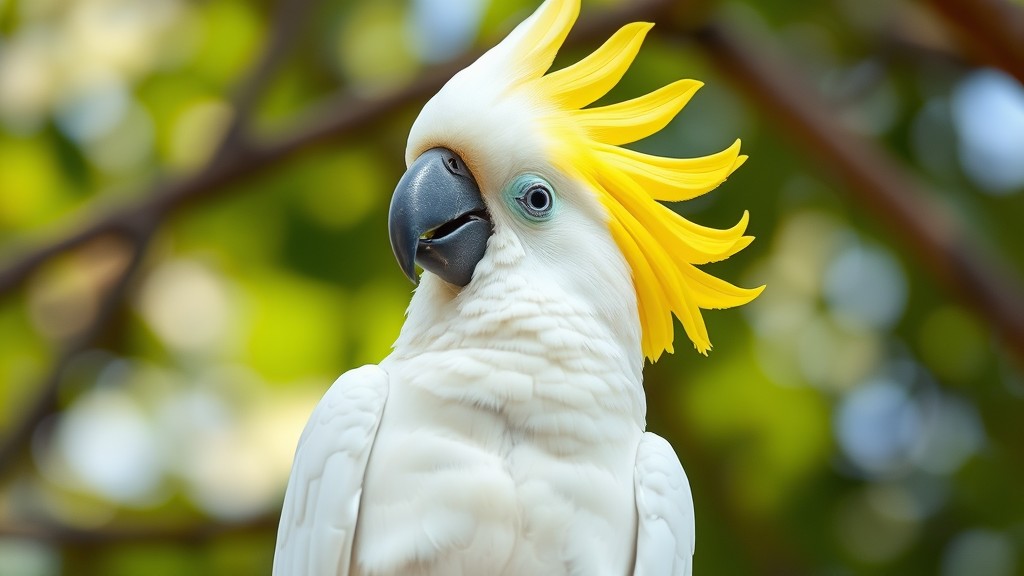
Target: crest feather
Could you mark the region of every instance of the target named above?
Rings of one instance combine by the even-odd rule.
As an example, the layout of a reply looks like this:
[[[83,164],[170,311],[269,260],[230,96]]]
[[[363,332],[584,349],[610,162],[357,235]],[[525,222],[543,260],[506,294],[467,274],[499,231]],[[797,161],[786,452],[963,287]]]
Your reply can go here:
[[[524,73],[524,79],[533,78],[544,74],[550,67],[579,13],[579,0],[559,1],[545,1],[527,20],[520,24],[509,39],[520,36],[513,50],[517,65],[521,65]]]
[[[747,157],[739,154],[740,141],[736,140],[732,146],[718,153],[698,158],[667,158],[645,154],[616,146],[602,146],[597,148],[604,161],[627,173],[656,200],[665,201],[681,201],[693,199],[713,189],[744,162]]]
[[[557,168],[587,183],[608,212],[608,227],[631,269],[642,330],[641,345],[645,356],[654,362],[664,351],[673,352],[673,314],[677,317],[697,350],[705,355],[712,346],[700,310],[735,307],[752,301],[764,288],[742,289],[700,270],[696,266],[726,259],[749,245],[753,237],[744,235],[749,217],[746,210],[736,226],[721,230],[697,225],[657,201],[686,201],[713,190],[746,160],[738,140],[721,152],[698,158],[664,158],[619,147],[654,134],[666,126],[703,84],[695,80],[680,80],[638,98],[605,106],[585,108],[614,88],[629,67],[652,24],[634,23],[624,26],[594,52],[573,65],[545,75],[579,12],[579,0],[548,0],[509,37],[513,69],[521,73],[514,82],[538,98],[550,156]]]
[[[654,24],[639,22],[628,24],[620,29],[598,49],[577,63],[547,75],[545,85],[552,90],[547,96],[563,109],[578,109],[591,104],[606,94],[617,84],[635,58],[648,31],[652,28]]]
[[[618,103],[596,108],[589,108],[576,111],[573,115],[575,122],[586,130],[593,140],[612,145],[619,145],[634,142],[660,131],[686,104],[702,83],[692,80],[680,80],[646,95]]]

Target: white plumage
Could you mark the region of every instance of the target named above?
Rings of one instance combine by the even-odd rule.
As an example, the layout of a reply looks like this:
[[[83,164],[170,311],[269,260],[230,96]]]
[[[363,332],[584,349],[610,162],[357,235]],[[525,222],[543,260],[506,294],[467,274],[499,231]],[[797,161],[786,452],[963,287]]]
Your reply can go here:
[[[496,233],[471,285],[457,292],[437,278],[426,274],[409,307],[409,317],[392,354],[377,367],[364,367],[342,376],[321,402],[301,440],[286,498],[274,574],[532,575],[536,574],[621,575],[633,573],[634,555],[641,552],[635,574],[688,575],[693,545],[693,512],[685,474],[665,441],[644,432],[639,322],[627,313],[636,305],[622,257],[609,266],[610,240],[595,238],[606,233],[596,226],[581,236],[574,259],[562,263],[566,267],[601,265],[591,272],[606,279],[581,284],[582,293],[559,284],[512,238],[504,245]]]

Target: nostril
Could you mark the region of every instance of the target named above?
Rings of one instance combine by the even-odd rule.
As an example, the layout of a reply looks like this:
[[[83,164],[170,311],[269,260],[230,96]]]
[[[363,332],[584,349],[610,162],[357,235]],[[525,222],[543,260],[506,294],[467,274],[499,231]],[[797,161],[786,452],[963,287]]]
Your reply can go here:
[[[451,174],[467,178],[472,179],[471,175],[468,168],[458,155],[451,151],[445,150],[443,156],[443,161],[446,168]]]

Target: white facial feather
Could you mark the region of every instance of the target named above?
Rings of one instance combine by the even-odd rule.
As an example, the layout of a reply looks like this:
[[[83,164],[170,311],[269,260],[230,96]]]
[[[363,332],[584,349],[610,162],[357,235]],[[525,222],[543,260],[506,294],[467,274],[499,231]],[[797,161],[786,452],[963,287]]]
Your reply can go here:
[[[474,273],[474,282],[460,293],[426,272],[409,309],[409,317],[397,347],[416,333],[430,332],[430,326],[465,320],[447,303],[472,302],[476,295],[491,290],[510,290],[509,277],[516,276],[550,285],[549,301],[572,300],[589,304],[591,314],[605,330],[594,337],[610,337],[628,353],[622,366],[639,381],[643,360],[639,347],[640,327],[636,312],[636,299],[629,268],[609,231],[606,211],[588,185],[559,171],[550,157],[542,122],[548,111],[529,92],[515,86],[502,51],[509,46],[508,39],[451,79],[424,107],[411,130],[406,153],[407,164],[432,147],[444,146],[458,153],[474,175],[495,226],[486,254]],[[544,222],[528,222],[503,199],[502,191],[523,174],[538,175],[552,185],[557,206],[553,217]],[[529,20],[512,33],[517,35]]]

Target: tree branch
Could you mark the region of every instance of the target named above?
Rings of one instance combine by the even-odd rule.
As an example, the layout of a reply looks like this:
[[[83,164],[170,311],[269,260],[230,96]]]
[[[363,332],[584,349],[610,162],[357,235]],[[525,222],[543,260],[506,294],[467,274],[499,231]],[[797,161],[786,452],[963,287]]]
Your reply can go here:
[[[167,192],[158,189],[134,205],[131,211],[122,210],[113,212],[122,216],[116,219],[100,219],[70,235],[27,255],[0,276],[0,293],[19,284],[31,271],[54,256],[104,234],[113,233],[130,242],[131,257],[129,262],[100,299],[98,310],[83,329],[66,343],[26,409],[0,442],[0,475],[12,471],[15,463],[30,443],[31,436],[38,424],[57,410],[57,398],[63,376],[69,364],[98,338],[115,314],[144,258],[149,241],[171,208],[159,201],[167,197]],[[235,95],[235,114],[205,173],[216,174],[226,165],[231,165],[237,149],[245,150],[239,143],[255,105],[298,32],[300,23],[312,4],[312,0],[279,0],[280,18],[276,19],[267,48],[241,84]]]
[[[819,159],[839,177],[843,189],[854,195],[858,205],[863,206],[883,223],[913,261],[918,261],[940,281],[960,297],[992,326],[1019,361],[1024,362],[1024,289],[1011,268],[993,254],[987,254],[971,240],[957,217],[934,199],[935,195],[882,149],[844,128],[806,80],[783,60],[769,39],[757,37],[755,46],[747,33],[738,31],[720,23],[712,23],[691,34],[674,31],[676,39],[694,39],[710,61],[738,84],[753,106],[778,125],[781,133],[791,135],[810,157]]]
[[[928,2],[958,34],[960,41],[984,61],[990,65],[1000,68],[1012,75],[1024,86],[1024,8],[1004,0],[928,0]]]
[[[184,524],[155,525],[151,524],[125,524],[87,529],[52,523],[24,522],[0,524],[0,539],[9,538],[39,541],[62,546],[116,546],[130,544],[163,543],[197,544],[228,535],[267,533],[277,526],[279,515],[276,510],[272,513],[242,522],[225,523],[206,521]]]
[[[86,326],[66,343],[44,379],[38,384],[36,394],[24,409],[19,411],[20,417],[6,433],[0,442],[0,477],[14,469],[14,465],[30,444],[32,435],[39,423],[58,409],[58,394],[63,375],[71,362],[98,338],[115,314],[127,291],[135,272],[139,269],[155,227],[152,217],[138,219],[130,237],[130,259],[111,285],[101,297],[97,310]]]

